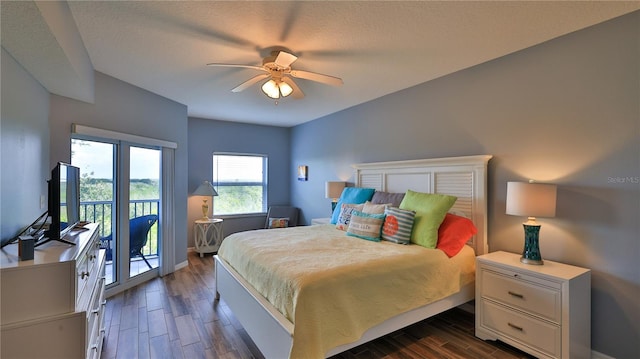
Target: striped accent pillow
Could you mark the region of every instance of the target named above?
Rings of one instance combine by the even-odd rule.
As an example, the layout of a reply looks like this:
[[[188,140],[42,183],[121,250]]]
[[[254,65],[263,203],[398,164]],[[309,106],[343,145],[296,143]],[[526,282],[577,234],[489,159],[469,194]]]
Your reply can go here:
[[[382,239],[400,244],[409,244],[410,242],[411,236],[415,215],[414,211],[400,209],[395,207],[387,207],[385,210],[386,217],[382,231]]]
[[[384,214],[368,214],[357,210],[353,211],[346,235],[353,236],[372,241],[379,242],[380,240],[381,231],[385,216]]]

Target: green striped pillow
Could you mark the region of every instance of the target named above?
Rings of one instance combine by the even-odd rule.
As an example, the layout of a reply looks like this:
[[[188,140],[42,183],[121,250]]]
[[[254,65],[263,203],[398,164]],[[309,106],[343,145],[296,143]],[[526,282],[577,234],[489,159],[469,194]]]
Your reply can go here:
[[[381,239],[400,244],[409,244],[410,242],[411,236],[415,215],[414,211],[400,209],[395,207],[387,207],[385,210],[385,220],[382,231]]]

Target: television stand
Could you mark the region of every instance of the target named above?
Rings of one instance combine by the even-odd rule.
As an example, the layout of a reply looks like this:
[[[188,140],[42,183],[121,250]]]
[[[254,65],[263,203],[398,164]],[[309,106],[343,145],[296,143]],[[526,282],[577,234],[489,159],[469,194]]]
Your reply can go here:
[[[76,246],[56,245],[46,245],[35,251],[33,260],[19,261],[18,246],[9,246],[0,250],[0,277],[3,281],[0,296],[0,358],[99,358],[102,351],[105,333],[107,301],[105,297],[105,251],[99,248],[100,230],[98,224],[89,224],[89,230],[64,238],[75,241]]]
[[[51,241],[57,241],[62,242],[66,244],[73,245],[77,245],[74,242],[63,239],[49,238],[45,238],[44,240],[40,241],[39,241],[33,246],[36,247],[37,247]]]

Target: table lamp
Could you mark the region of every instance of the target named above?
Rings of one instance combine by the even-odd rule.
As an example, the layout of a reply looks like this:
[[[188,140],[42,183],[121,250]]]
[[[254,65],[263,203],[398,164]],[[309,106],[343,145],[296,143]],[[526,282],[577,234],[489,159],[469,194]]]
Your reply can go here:
[[[345,182],[333,181],[327,181],[325,184],[325,198],[332,198],[332,214],[335,209],[338,199],[341,195],[343,190],[345,187]]]
[[[554,217],[556,208],[556,198],[557,190],[556,185],[535,183],[531,181],[529,183],[523,182],[507,182],[506,214],[520,216],[528,216],[528,221],[523,224],[525,235],[524,247],[521,259],[521,262],[526,264],[541,265],[544,264],[539,249],[539,233],[541,225],[536,222],[536,217]]]
[[[203,219],[208,219],[208,213],[209,207],[207,203],[208,197],[218,196],[218,194],[211,183],[209,181],[205,181],[191,194],[200,196],[204,196],[203,201],[202,207]]]

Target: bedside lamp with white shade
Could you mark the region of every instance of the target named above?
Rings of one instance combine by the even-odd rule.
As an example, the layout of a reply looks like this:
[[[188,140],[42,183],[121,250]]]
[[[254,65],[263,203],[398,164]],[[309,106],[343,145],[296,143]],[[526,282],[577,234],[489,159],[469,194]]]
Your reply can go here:
[[[211,197],[218,196],[218,194],[211,183],[208,181],[204,181],[191,195],[203,196],[203,202],[202,207],[203,219],[209,219],[208,214],[209,206],[207,202],[208,198],[206,197]],[[212,201],[213,203],[213,198]]]
[[[327,181],[325,185],[325,198],[332,198],[332,212],[334,211],[339,198],[341,195],[346,185],[346,182],[332,181]]]
[[[530,181],[529,183],[523,182],[507,182],[506,214],[518,216],[524,216],[528,217],[528,221],[523,224],[525,235],[524,247],[521,259],[522,263],[538,265],[544,264],[539,249],[539,233],[541,225],[536,222],[536,217],[555,217],[556,207],[556,199],[557,189],[556,185],[536,183]]]

